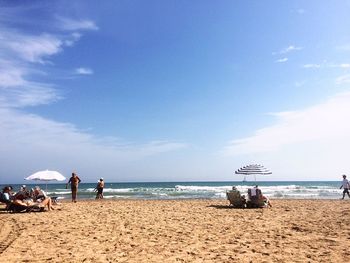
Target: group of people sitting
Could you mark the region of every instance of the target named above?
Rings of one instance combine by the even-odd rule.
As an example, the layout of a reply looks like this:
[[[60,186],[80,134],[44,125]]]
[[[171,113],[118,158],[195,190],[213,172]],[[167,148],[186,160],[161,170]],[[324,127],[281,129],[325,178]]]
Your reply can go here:
[[[0,197],[0,202],[6,204],[6,210],[17,212],[24,211],[31,211],[36,209],[42,212],[46,206],[48,211],[54,210],[51,198],[47,196],[47,195],[38,185],[33,189],[29,190],[25,185],[22,185],[20,189],[17,193],[14,193],[12,186],[5,186],[2,190]]]
[[[248,197],[247,199],[245,195],[241,195],[240,191],[234,186],[233,186],[232,190],[226,192],[227,198],[230,202],[230,203],[233,207],[242,208],[257,208],[272,207],[270,200],[265,196],[262,193],[256,184],[256,186],[248,189]]]

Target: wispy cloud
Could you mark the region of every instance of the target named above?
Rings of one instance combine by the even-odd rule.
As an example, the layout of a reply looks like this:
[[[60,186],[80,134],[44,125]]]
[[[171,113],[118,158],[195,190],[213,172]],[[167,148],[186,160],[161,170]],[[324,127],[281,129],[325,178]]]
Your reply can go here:
[[[326,144],[334,144],[334,147],[338,144],[334,142],[340,140],[345,141],[350,141],[350,124],[346,120],[350,118],[350,93],[344,93],[333,97],[324,103],[307,108],[299,111],[281,112],[273,115],[277,117],[277,124],[254,131],[254,135],[239,139],[233,140],[225,147],[224,152],[230,155],[236,155],[258,153],[263,153],[280,150],[287,145],[298,145],[301,143],[314,142],[318,142],[322,141]],[[348,79],[350,82],[350,75]]]
[[[73,33],[64,40],[65,45],[71,47],[69,46],[73,46],[75,42],[76,42],[80,39],[82,35],[79,33],[75,32]]]
[[[340,64],[336,64],[330,66],[332,67],[341,68],[350,68],[350,64],[348,63],[344,63]]]
[[[36,63],[44,63],[44,59],[55,54],[59,53],[62,49],[62,40],[55,36],[49,34],[31,35],[16,32],[12,31],[7,31],[3,30],[0,34],[0,47],[3,51],[2,56],[7,55],[12,57],[12,59],[16,57],[23,60],[27,62]]]
[[[22,68],[19,65],[15,66],[14,62],[4,60],[0,60],[0,87],[6,88],[24,85],[26,84],[26,80],[23,77],[27,74],[26,69]]]
[[[272,54],[275,55],[280,55],[289,53],[294,51],[298,51],[303,49],[302,47],[294,46],[295,45],[291,45],[289,46],[284,48],[277,52],[273,52]]]
[[[47,74],[43,71],[42,64],[52,68],[53,64],[50,60],[55,56],[63,52],[64,48],[73,46],[81,37],[81,32],[71,32],[64,34],[61,32],[51,33],[43,32],[38,34],[36,33],[22,32],[12,27],[6,27],[6,25],[1,25],[2,29],[0,33],[0,101],[2,107],[20,107],[33,106],[52,103],[62,98],[55,86],[51,83],[40,81],[40,76]],[[88,29],[97,29],[93,22],[88,23],[81,23],[79,28]],[[93,70],[86,68],[79,68],[74,74],[92,74]],[[72,22],[75,20],[67,19],[66,21]]]
[[[335,82],[339,85],[344,84],[350,83],[350,74],[347,74],[337,77]]]
[[[88,68],[81,67],[74,70],[75,75],[76,74],[81,75],[90,75],[94,73],[92,69]]]
[[[37,83],[29,82],[19,87],[8,89],[0,89],[0,95],[1,107],[7,107],[20,108],[24,107],[51,104],[51,103],[61,99],[62,97],[57,90],[53,88],[46,84],[41,83]]]
[[[4,171],[5,167],[11,167],[11,174],[27,174],[31,171],[52,167],[61,171],[67,174],[72,169],[77,169],[80,173],[84,174],[85,180],[92,178],[97,174],[103,174],[113,180],[117,172],[130,162],[140,161],[145,158],[150,158],[155,155],[168,153],[174,151],[186,148],[186,144],[180,142],[166,141],[153,141],[142,144],[137,144],[125,141],[119,138],[109,138],[97,137],[86,132],[82,131],[72,124],[59,122],[40,117],[39,115],[27,114],[10,108],[0,107],[0,156],[6,156],[6,163],[0,160],[1,171]],[[15,164],[21,163],[21,167]]]
[[[305,64],[304,63],[303,68],[319,68],[322,66],[319,64]]]
[[[106,174],[116,170],[121,167],[127,162],[131,162],[156,155],[183,149],[187,147],[185,143],[168,140],[139,143],[129,142],[114,136],[110,137],[100,137],[79,129],[76,125],[57,121],[26,112],[26,107],[49,104],[63,98],[55,84],[40,80],[40,76],[46,73],[43,65],[54,68],[55,64],[50,62],[54,56],[63,53],[65,48],[73,46],[81,37],[81,33],[75,30],[93,29],[97,31],[97,27],[91,20],[83,20],[61,19],[62,27],[66,30],[72,30],[76,32],[62,33],[25,33],[3,25],[0,35],[0,156],[6,156],[6,160],[0,159],[0,173],[21,174],[25,174],[29,171],[51,167],[69,167],[69,169],[77,169],[93,176],[100,173]],[[81,67],[74,70],[75,74],[93,74],[93,69]],[[21,166],[15,165],[21,162]]]
[[[306,68],[340,68],[345,69],[350,68],[350,63],[342,63],[338,64],[332,63],[324,62],[320,64],[315,64],[311,63],[309,64],[305,64],[301,67]]]
[[[279,63],[283,63],[288,61],[288,58],[280,58],[282,59],[278,59],[274,62]]]
[[[86,19],[75,19],[64,17],[57,16],[58,25],[61,29],[70,31],[85,30],[97,30],[99,29],[95,23],[94,21]]]

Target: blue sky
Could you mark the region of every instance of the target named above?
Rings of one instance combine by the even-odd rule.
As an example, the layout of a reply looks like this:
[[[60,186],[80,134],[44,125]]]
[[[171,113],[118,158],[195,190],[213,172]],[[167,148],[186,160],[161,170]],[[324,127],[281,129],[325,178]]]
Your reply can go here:
[[[185,1],[57,1],[0,1],[0,183],[22,182],[23,178],[39,170],[49,169],[61,171],[66,177],[75,170],[85,182],[92,182],[102,176],[111,181],[241,180],[232,173],[242,165],[253,163],[265,164],[274,174],[264,180],[338,180],[341,174],[350,172],[347,155],[350,144],[350,124],[346,124],[350,116],[350,2],[304,1]]]

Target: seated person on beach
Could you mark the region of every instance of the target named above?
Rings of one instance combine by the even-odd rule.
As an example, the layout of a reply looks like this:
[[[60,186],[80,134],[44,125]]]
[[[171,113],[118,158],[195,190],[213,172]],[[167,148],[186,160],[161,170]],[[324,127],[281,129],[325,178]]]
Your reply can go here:
[[[44,207],[47,206],[49,212],[50,211],[55,209],[52,206],[52,201],[50,197],[48,197],[46,193],[42,190],[41,190],[39,186],[36,186],[34,189],[33,194],[33,198],[35,203],[40,205]]]
[[[258,187],[257,184],[255,187],[251,188],[248,189],[248,196],[249,200],[247,204],[250,207],[265,207],[265,204],[263,200],[263,196],[261,191]]]
[[[246,201],[244,194],[243,196],[242,196],[239,190],[234,186],[233,186],[231,191],[226,192],[227,199],[231,202],[229,203],[235,207],[245,207]]]
[[[240,191],[234,186],[231,188],[233,189],[228,192],[235,193],[236,193],[240,195]]]
[[[28,198],[30,198],[30,193],[28,189],[27,191],[26,185],[22,185],[20,189],[20,191],[19,191],[14,195],[14,199],[19,200],[24,200]]]
[[[11,194],[12,187],[6,186],[3,190],[0,197],[0,202],[5,203],[6,205],[6,210],[10,209],[13,205],[23,207],[29,207],[29,206],[24,200],[16,199],[15,200],[14,195]]]
[[[239,197],[240,199],[241,195],[239,190],[236,190],[238,189],[234,186],[233,185],[232,190],[226,192],[226,193],[227,198],[230,194],[230,196]]]
[[[12,199],[11,194],[11,188],[8,186],[7,186],[3,188],[1,193],[0,196],[0,202],[5,203],[6,205],[10,203],[11,203]]]
[[[256,186],[250,189],[249,188],[250,192],[249,197],[252,199],[260,199],[262,195],[261,191],[258,187],[258,185],[256,185]]]

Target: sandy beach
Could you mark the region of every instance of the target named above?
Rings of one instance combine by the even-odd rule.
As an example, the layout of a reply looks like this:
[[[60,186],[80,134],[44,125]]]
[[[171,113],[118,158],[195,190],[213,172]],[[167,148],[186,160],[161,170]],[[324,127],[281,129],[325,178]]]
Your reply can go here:
[[[15,214],[0,212],[0,262],[342,262],[350,259],[350,200],[273,200],[273,207],[268,209],[234,209],[229,207],[226,200],[147,201],[143,200],[104,200],[100,201],[81,201],[77,203],[64,202],[53,211]]]

